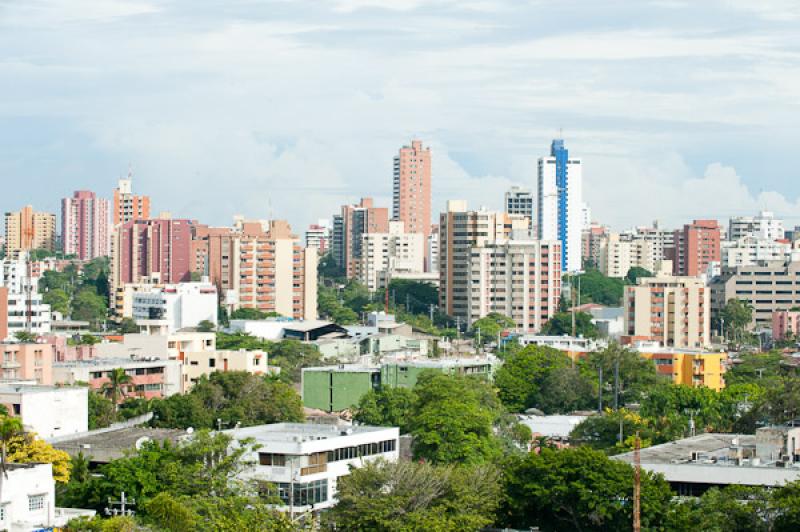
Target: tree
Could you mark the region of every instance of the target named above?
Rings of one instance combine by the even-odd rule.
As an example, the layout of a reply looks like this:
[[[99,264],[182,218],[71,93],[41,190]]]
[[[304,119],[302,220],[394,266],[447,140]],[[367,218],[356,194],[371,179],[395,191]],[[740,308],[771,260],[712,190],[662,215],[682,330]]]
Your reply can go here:
[[[403,306],[408,302],[408,307],[407,312],[414,314],[428,314],[431,305],[438,306],[438,289],[433,285],[429,283],[403,279],[391,279],[389,286],[389,292],[392,294],[397,305]]]
[[[607,277],[598,270],[591,269],[578,276],[570,276],[565,279],[575,290],[580,285],[580,299],[579,304],[591,303],[591,302],[609,306],[619,306],[621,305],[625,282],[621,279]]]
[[[498,396],[507,409],[512,412],[521,412],[528,408],[539,406],[540,397],[540,388],[547,374],[556,369],[569,367],[571,362],[568,356],[561,351],[549,347],[529,346],[516,353],[507,357],[504,363],[496,372],[495,383],[498,389]]]
[[[0,495],[2,495],[2,484],[4,480],[8,478],[7,469],[9,446],[13,440],[23,434],[23,429],[21,419],[4,416],[0,418]]]
[[[537,403],[537,407],[548,414],[569,413],[578,410],[590,409],[594,407],[596,392],[596,386],[593,380],[589,379],[576,368],[560,367],[546,373],[540,383]]]
[[[212,321],[208,320],[203,320],[197,324],[197,331],[202,332],[211,332],[215,331],[216,327]]]
[[[52,311],[60,312],[64,317],[68,317],[70,313],[70,297],[62,288],[58,288],[45,292],[42,297],[43,303],[50,305]]]
[[[28,331],[18,331],[14,333],[15,339],[20,343],[32,343],[36,341],[36,336]]]
[[[472,325],[473,336],[480,334],[481,345],[483,345],[496,340],[501,332],[508,329],[514,328],[516,325],[513,319],[496,312],[492,312],[486,316],[475,321]]]
[[[107,427],[114,422],[116,417],[115,412],[115,403],[99,393],[89,390],[88,395],[88,424],[90,430]]]
[[[125,369],[119,368],[113,368],[108,375],[108,380],[101,386],[106,397],[110,398],[116,409],[121,401],[128,393],[132,384],[132,377],[126,373]]]
[[[542,328],[542,334],[557,336],[572,335],[572,321],[573,317],[571,312],[558,312],[549,319]],[[575,312],[575,335],[587,338],[596,338],[600,335],[597,328],[592,322],[592,316],[586,312]]]
[[[632,441],[628,440],[638,432],[642,441],[642,447],[649,446],[655,437],[648,420],[635,413],[622,408],[616,411],[608,409],[601,415],[590,416],[585,419],[573,429],[570,435],[570,440],[574,442],[608,454],[616,454],[630,450]],[[622,429],[623,442],[619,442],[620,425]]]
[[[785,373],[783,366],[783,357],[781,353],[777,351],[770,351],[765,353],[744,353],[735,361],[725,375],[726,384],[745,384],[749,383],[762,385],[766,387],[772,386],[778,382],[780,377]]]
[[[332,510],[331,521],[339,529],[357,532],[415,530],[450,531],[457,532],[482,529],[493,524],[501,496],[499,469],[492,465],[470,466],[447,466],[410,462],[389,463],[379,460],[353,470],[339,481],[336,506]]]
[[[500,446],[493,429],[500,409],[494,390],[486,382],[473,378],[446,375],[438,372],[431,371],[420,374],[415,389],[414,411],[410,424],[414,439],[413,450],[415,458],[428,460],[434,463],[448,463],[477,464],[492,460],[500,455]]]
[[[523,458],[514,458],[506,469],[505,506],[499,514],[504,517],[503,525],[522,528],[537,526],[546,531],[567,530],[629,530],[632,518],[633,468],[625,463],[611,460],[602,453],[585,447],[559,450],[544,448],[538,453],[530,453]],[[667,482],[661,477],[642,470],[641,475],[641,517],[642,529],[655,530],[662,526],[668,516],[672,494]]]
[[[118,327],[118,331],[122,334],[134,334],[140,332],[140,328],[132,318],[125,317],[120,320]]]
[[[67,483],[70,477],[71,463],[70,456],[65,451],[57,450],[44,440],[38,438],[34,433],[30,433],[17,431],[16,434],[12,434],[7,445],[7,461],[11,463],[52,463],[52,473],[55,481],[61,483]]]
[[[94,287],[82,287],[77,293],[72,302],[72,312],[71,317],[76,320],[87,321],[96,326],[107,317],[107,302],[99,295]]]
[[[402,434],[408,433],[410,429],[410,423],[415,397],[413,390],[406,388],[385,388],[378,391],[373,390],[362,396],[355,410],[353,419],[364,425],[379,426],[398,426]]]
[[[724,320],[725,330],[731,333],[731,335],[736,342],[740,342],[744,331],[749,327],[753,319],[753,309],[749,302],[732,298],[728,300],[721,312],[720,316]]]
[[[230,319],[251,320],[262,320],[267,319],[268,316],[267,313],[255,308],[240,308],[233,311],[230,316]]]
[[[639,278],[653,277],[653,273],[646,269],[641,267],[636,266],[629,269],[625,277],[625,282],[630,285],[636,285]]]
[[[639,354],[616,343],[611,343],[604,350],[591,353],[587,359],[581,361],[580,365],[587,378],[598,379],[599,368],[602,368],[604,397],[604,403],[611,406],[614,402],[615,386],[615,370],[619,369],[619,404],[623,405],[639,401],[643,394],[653,385],[666,378],[658,375],[653,361],[642,358]]]

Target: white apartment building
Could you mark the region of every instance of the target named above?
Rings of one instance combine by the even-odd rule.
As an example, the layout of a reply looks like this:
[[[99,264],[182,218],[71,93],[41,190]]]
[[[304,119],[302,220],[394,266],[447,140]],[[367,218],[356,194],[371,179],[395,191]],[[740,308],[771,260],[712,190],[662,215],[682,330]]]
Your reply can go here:
[[[399,459],[399,429],[393,427],[345,426],[293,423],[280,423],[223,431],[236,441],[251,437],[260,448],[242,458],[254,463],[242,475],[243,479],[272,483],[284,505],[279,509],[295,513],[314,512],[328,508],[335,505],[338,479],[350,473],[351,468],[362,467],[364,463],[380,459],[395,461]]]
[[[467,319],[469,324],[493,312],[510,317],[515,321],[517,330],[524,332],[538,331],[558,310],[561,288],[560,245],[557,241],[519,240],[510,240],[505,242],[471,248],[467,273],[469,301]]]
[[[427,246],[426,253],[427,260],[426,267],[426,273],[438,274],[439,270],[439,234],[438,227],[436,227],[427,238],[426,245]],[[438,277],[437,282],[438,284]]]
[[[0,385],[0,405],[4,405],[10,414],[19,417],[26,430],[36,433],[41,438],[46,439],[88,431],[88,388],[83,386],[63,387],[10,383]]]
[[[721,242],[721,268],[729,268],[752,265],[762,261],[785,260],[800,260],[800,252],[794,252],[790,243],[767,239],[750,234],[734,240],[729,240]]]
[[[653,260],[658,261],[666,259],[668,254],[675,246],[675,231],[671,229],[666,229],[661,227],[659,222],[656,219],[651,226],[640,226],[624,232],[622,237],[626,238],[646,241],[652,243]]]
[[[201,321],[209,321],[216,326],[217,322],[218,299],[216,286],[208,282],[191,282],[187,283],[171,284],[132,293],[132,317],[139,326],[151,331],[167,334],[189,327],[196,327]]]
[[[659,341],[663,346],[681,348],[699,348],[708,347],[711,342],[710,326],[711,306],[710,290],[702,279],[697,277],[677,277],[660,272],[655,277],[639,278],[637,286],[626,286],[623,298],[624,312],[624,334],[634,340]]]
[[[95,346],[97,358],[120,358],[153,357],[161,359],[178,360],[182,359],[185,353],[212,351],[216,351],[216,336],[214,332],[180,331],[170,334],[124,334],[122,342],[103,342]]]
[[[425,258],[425,236],[421,233],[405,233],[403,221],[389,221],[389,233],[363,233],[362,238],[362,246],[361,265],[359,269],[359,280],[372,291],[384,288],[390,280],[394,272],[424,272]]]
[[[55,508],[55,483],[52,472],[52,463],[31,463],[25,464],[11,463],[7,465],[7,477],[2,479],[2,491],[0,491],[0,530],[15,532],[42,530],[52,530],[56,527],[64,527],[70,519],[82,516],[91,517],[97,513],[93,510]]]
[[[607,277],[624,278],[632,267],[641,267],[653,273],[656,264],[654,244],[651,240],[643,239],[615,233],[610,233],[601,239],[599,253],[599,269]]]
[[[749,236],[771,241],[778,240],[785,238],[785,230],[783,221],[775,218],[773,213],[769,211],[762,211],[756,216],[748,216],[734,217],[730,218],[729,224],[728,239],[734,241],[738,240],[744,237]]]
[[[135,397],[142,397],[148,399],[156,397],[161,398],[180,393],[182,388],[181,362],[176,360],[168,360],[151,357],[140,357],[135,359],[117,358],[101,358],[63,362],[58,362],[53,365],[53,381],[58,384],[74,385],[78,383],[86,383],[94,390],[100,390],[108,380],[108,374],[117,369],[123,369],[132,379],[129,388],[130,394]]]
[[[582,161],[578,158],[570,158],[562,139],[554,139],[551,145],[550,156],[538,158],[538,183],[537,216],[538,236],[540,240],[559,241],[562,246],[562,258],[561,265],[563,271],[574,272],[581,270],[581,238],[584,222],[582,194]]]
[[[190,352],[185,353],[183,362],[182,371],[183,393],[188,392],[197,382],[201,376],[220,371],[243,371],[255,375],[278,374],[281,368],[268,366],[268,355],[265,351],[257,350],[250,351],[242,349],[234,351],[230,350],[212,351]]]
[[[534,197],[532,192],[528,189],[516,186],[512,186],[505,194],[505,212],[508,214],[520,214],[526,216],[533,222],[534,202]]]
[[[8,307],[8,338],[12,338],[16,332],[29,332],[36,335],[48,334],[51,330],[51,311],[50,306],[42,302],[42,295],[38,293],[38,277],[32,276],[27,259],[27,253],[19,253],[16,257],[3,259],[0,263],[1,274],[0,286],[8,289],[7,295],[0,296],[7,300],[0,302]]]
[[[320,219],[317,224],[312,224],[306,229],[305,236],[305,248],[316,248],[319,257],[330,251],[331,237],[331,224],[329,220],[324,219]]]

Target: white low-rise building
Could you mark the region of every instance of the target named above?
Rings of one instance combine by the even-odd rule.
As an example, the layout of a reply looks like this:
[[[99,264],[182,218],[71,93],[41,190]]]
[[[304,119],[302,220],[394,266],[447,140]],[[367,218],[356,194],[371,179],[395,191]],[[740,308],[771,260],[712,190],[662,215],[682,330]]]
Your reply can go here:
[[[399,456],[399,429],[394,427],[344,426],[317,424],[280,423],[224,431],[236,441],[251,437],[260,448],[243,458],[255,463],[242,474],[244,479],[273,483],[275,487],[275,493],[283,503],[282,510],[297,512],[318,511],[335,505],[338,479],[350,473],[351,468],[358,468],[367,462],[383,458],[388,461],[396,461]]]
[[[62,387],[18,384],[0,384],[0,405],[5,405],[10,414],[20,418],[26,430],[34,432],[41,438],[46,439],[88,431],[88,388],[81,386]]]
[[[183,392],[188,392],[196,383],[201,376],[217,372],[242,371],[255,375],[276,374],[280,373],[280,368],[268,366],[268,353],[260,350],[232,350],[189,352],[185,353],[182,367],[183,375]]]
[[[216,351],[216,334],[211,332],[190,331],[180,331],[170,334],[124,334],[122,342],[104,342],[96,345],[96,356],[100,358],[153,357],[174,360],[180,360],[186,352]]]
[[[216,287],[212,284],[207,282],[190,282],[167,285],[133,293],[132,298],[132,317],[140,327],[161,333],[173,333],[181,329],[198,326],[202,321],[209,321],[216,326],[217,322],[218,300]]]
[[[52,465],[35,463],[25,464],[7,463],[7,477],[2,479],[2,491],[0,491],[0,530],[7,530],[12,532],[38,530],[53,530],[53,527],[62,527],[72,518],[83,516],[91,517],[96,514],[94,510],[80,510],[55,507],[55,484],[52,473]]]

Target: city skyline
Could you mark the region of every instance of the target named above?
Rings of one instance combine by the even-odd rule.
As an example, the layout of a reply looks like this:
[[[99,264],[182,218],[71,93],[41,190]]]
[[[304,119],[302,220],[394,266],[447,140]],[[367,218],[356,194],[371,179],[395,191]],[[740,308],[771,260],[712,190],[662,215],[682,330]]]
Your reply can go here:
[[[551,139],[562,136],[585,161],[585,198],[598,221],[619,228],[649,223],[654,217],[674,228],[695,217],[723,218],[768,209],[795,225],[800,187],[792,157],[797,147],[792,116],[798,57],[790,26],[800,14],[795,6],[781,2],[710,2],[700,7],[681,2],[622,3],[611,7],[584,6],[580,16],[563,17],[566,6],[477,2],[422,1],[406,2],[330,1],[310,12],[298,3],[231,4],[223,14],[199,8],[186,20],[180,5],[134,0],[115,4],[83,0],[78,11],[52,2],[6,5],[0,18],[5,133],[0,154],[0,172],[10,184],[0,207],[7,212],[31,203],[39,210],[58,213],[58,201],[75,189],[90,189],[109,200],[117,179],[133,164],[137,192],[153,197],[153,212],[167,211],[214,225],[230,224],[231,216],[287,218],[297,231],[362,196],[374,197],[377,206],[392,206],[392,155],[412,138],[421,138],[433,153],[433,218],[444,209],[446,199],[466,199],[470,204],[502,209],[503,192],[512,185],[534,188],[537,158],[545,154]],[[663,197],[659,205],[645,205],[644,198]]]

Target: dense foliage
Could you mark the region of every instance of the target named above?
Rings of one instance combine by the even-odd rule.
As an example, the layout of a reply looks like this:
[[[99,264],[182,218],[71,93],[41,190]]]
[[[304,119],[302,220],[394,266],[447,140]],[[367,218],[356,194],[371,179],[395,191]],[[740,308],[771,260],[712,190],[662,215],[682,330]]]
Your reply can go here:
[[[38,284],[39,290],[43,295],[43,302],[51,305],[52,310],[58,311],[65,316],[76,320],[89,321],[92,326],[97,328],[106,317],[109,303],[109,294],[108,279],[110,268],[108,258],[103,257],[94,259],[85,263],[80,267],[75,263],[67,265],[62,272],[52,270],[44,272]]]
[[[573,316],[572,312],[563,311],[565,312],[558,312],[549,319],[542,328],[542,334],[555,336],[572,335],[572,324]],[[596,338],[600,335],[597,328],[592,322],[592,316],[585,312],[577,311],[574,316],[575,320],[575,336],[582,336],[586,338]]]
[[[269,359],[269,365],[281,368],[277,379],[288,384],[300,382],[302,368],[324,365],[319,351],[315,346],[303,343],[297,340],[284,340],[277,342],[263,340],[245,333],[228,333],[218,332],[216,345],[219,350],[262,350],[268,353]]]

